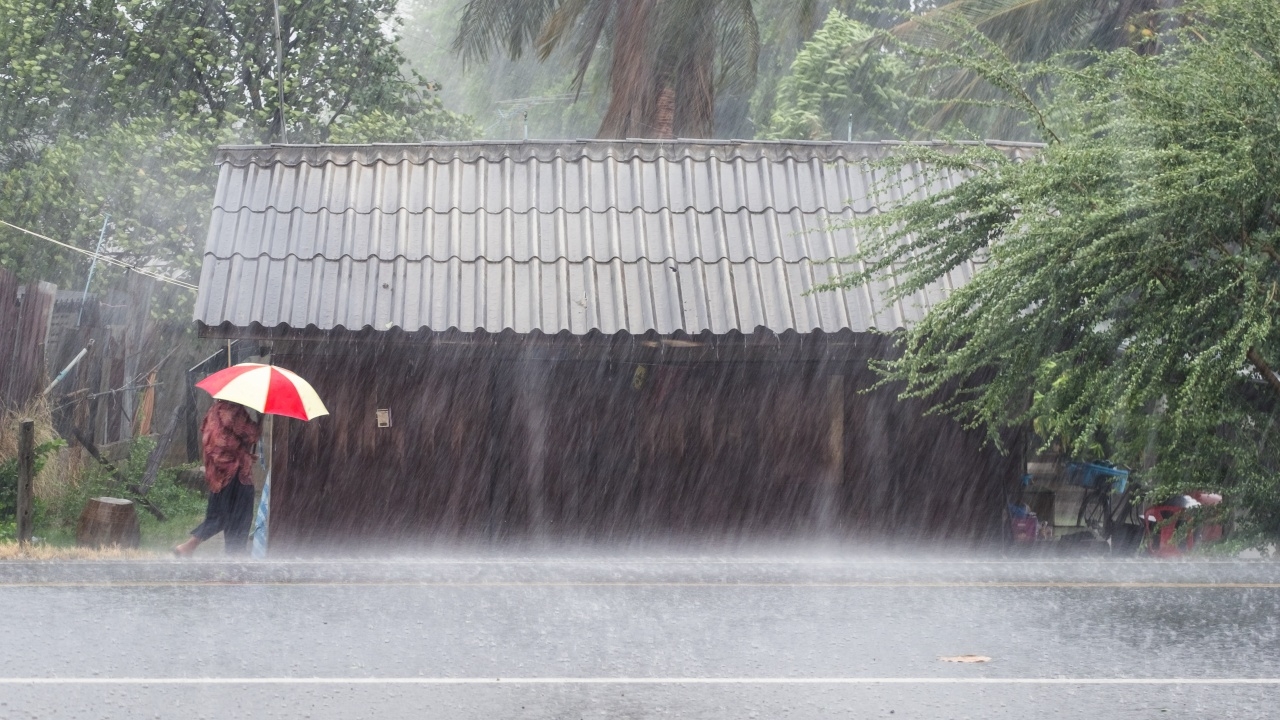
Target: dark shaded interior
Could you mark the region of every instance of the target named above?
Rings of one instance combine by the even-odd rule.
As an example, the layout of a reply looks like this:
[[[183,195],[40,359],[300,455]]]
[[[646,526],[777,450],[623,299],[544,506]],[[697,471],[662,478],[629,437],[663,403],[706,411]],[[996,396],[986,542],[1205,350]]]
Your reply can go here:
[[[892,387],[865,392],[876,380],[866,361],[892,351],[886,336],[843,334],[663,337],[461,336],[354,341],[338,335],[324,341],[278,342],[273,360],[311,380],[333,415],[310,422],[277,421],[272,522],[273,548],[333,546],[347,543],[548,538],[613,541],[658,538],[872,537],[977,542],[996,531],[1004,491],[1020,474],[1020,454],[1004,454],[950,419],[923,415],[925,403],[898,400]],[[376,410],[390,410],[391,428],[377,427]]]

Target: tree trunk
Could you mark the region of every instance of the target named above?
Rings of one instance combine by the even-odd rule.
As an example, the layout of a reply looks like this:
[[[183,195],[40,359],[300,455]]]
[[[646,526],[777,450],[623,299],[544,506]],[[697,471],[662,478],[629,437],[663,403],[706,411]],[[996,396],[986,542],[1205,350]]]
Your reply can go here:
[[[610,100],[597,136],[601,138],[703,138],[711,136],[714,107],[714,72],[716,39],[713,9],[709,3],[699,7],[692,17],[664,18],[661,0],[632,0],[619,4],[610,77]],[[687,25],[673,32],[669,27],[674,21]]]
[[[714,80],[715,49],[715,34],[712,15],[707,8],[696,19],[689,48],[679,48],[681,60],[674,72],[676,99],[674,123],[674,136],[687,138],[706,138],[712,136],[715,99]]]
[[[649,38],[656,0],[632,0],[619,5],[610,76],[610,100],[598,134],[602,138],[651,137],[652,131],[648,126],[655,113],[657,96],[654,74],[655,54],[650,46]]]
[[[674,131],[675,109],[675,92],[669,85],[662,88],[658,96],[654,126],[654,137],[664,139],[670,139],[675,137]]]
[[[137,548],[140,541],[140,532],[137,514],[131,501],[118,498],[101,497],[90,499],[79,519],[76,535],[77,546],[98,548],[106,546],[117,546],[123,548]]]

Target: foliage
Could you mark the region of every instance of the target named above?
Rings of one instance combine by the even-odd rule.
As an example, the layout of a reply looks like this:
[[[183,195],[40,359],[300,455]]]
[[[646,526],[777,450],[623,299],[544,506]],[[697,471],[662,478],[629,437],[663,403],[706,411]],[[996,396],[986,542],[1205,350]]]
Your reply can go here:
[[[960,125],[979,137],[1024,138],[1027,132],[1016,109],[1001,102],[1010,89],[990,82],[990,78],[965,62],[955,62],[955,55],[986,56],[989,62],[1009,61],[1022,65],[1040,63],[1056,57],[1060,63],[1072,52],[1071,64],[1086,62],[1093,56],[1086,51],[1109,51],[1128,46],[1145,54],[1157,50],[1158,8],[1181,4],[1178,0],[968,0],[951,0],[918,12],[896,24],[890,32],[907,48],[915,48],[926,61],[912,84],[914,93],[938,100],[927,125],[935,130]],[[1027,73],[1017,92],[1038,97],[1052,91],[1046,75]]]
[[[102,228],[104,211],[111,214],[110,254],[131,263],[144,265],[158,259],[171,274],[193,276],[200,266],[196,248],[203,243],[205,228],[212,204],[212,189],[216,173],[210,159],[212,144],[234,138],[229,131],[210,133],[192,127],[190,122],[168,122],[161,118],[143,117],[120,123],[111,123],[89,135],[76,134],[59,137],[50,142],[35,161],[21,164],[0,176],[0,217],[26,227],[44,228],[66,238],[84,238],[91,248]],[[27,276],[54,280],[74,273],[82,257],[9,230],[0,234],[0,261]]]
[[[340,115],[330,128],[329,142],[354,144],[377,142],[419,143],[442,139],[461,139],[474,137],[479,131],[470,118],[444,110],[442,102],[436,97],[430,97],[425,108],[410,113],[395,114],[378,108],[356,117]]]
[[[272,4],[242,0],[132,0],[108,4],[80,0],[3,0],[0,51],[2,101],[0,115],[11,138],[28,149],[63,133],[91,129],[110,119],[121,120],[156,113],[201,120],[218,128],[241,122],[241,138],[257,142],[279,138],[280,115]],[[423,79],[401,73],[402,58],[388,29],[398,25],[395,0],[280,0],[286,119],[291,140],[323,140],[328,126],[341,114],[358,115],[373,109],[400,110],[414,103],[414,92],[427,84]],[[420,101],[407,115],[426,109]]]
[[[511,58],[503,54],[490,55],[485,62],[465,62],[451,48],[467,0],[404,0],[405,24],[399,45],[412,68],[439,80],[439,96],[447,104],[476,118],[483,127],[476,135],[496,139],[522,138],[527,123],[530,138],[580,138],[593,136],[599,127],[608,98],[606,66],[598,62],[592,63],[578,90],[571,86],[578,66],[569,45],[564,45],[539,62]]]
[[[1034,160],[1018,161],[994,148],[907,148],[890,162],[923,161],[927,174],[966,173],[970,179],[860,222],[866,271],[840,278],[845,287],[896,276],[889,294],[901,300],[963,265],[977,268],[973,277],[901,336],[902,356],[879,367],[887,382],[901,383],[906,396],[935,398],[936,408],[992,434],[1038,419],[1047,436],[1063,436],[1069,451],[1083,456],[1097,442],[1114,459],[1142,469],[1155,495],[1188,488],[1211,488],[1246,510],[1247,527],[1260,534],[1280,536],[1280,461],[1275,448],[1280,380],[1268,367],[1280,360],[1280,252],[1276,251],[1280,184],[1280,5],[1242,0],[1203,0],[1185,7],[1161,38],[1165,52],[1149,56],[1129,49],[1097,54],[1083,70],[1068,61],[1056,65],[1057,99],[1043,110],[1021,100],[1049,143]]]
[[[18,484],[18,463],[16,457],[0,462],[0,539],[15,537],[16,531],[17,490]],[[44,467],[50,455],[66,445],[65,441],[58,439],[38,444],[34,449],[34,472],[38,474]]]
[[[756,86],[750,98],[744,123],[753,130],[730,131],[719,137],[763,137],[769,130],[776,111],[780,82],[791,74],[791,67],[801,49],[832,11],[838,11],[846,17],[876,30],[885,30],[898,24],[913,13],[922,12],[935,6],[933,0],[808,0],[802,3],[791,0],[760,0],[756,4],[761,27],[762,45]]]
[[[500,49],[514,59],[533,48],[544,61],[559,47],[571,47],[577,63],[572,86],[580,89],[598,51],[607,55],[609,100],[599,132],[600,137],[655,137],[671,131],[681,137],[708,137],[711,133],[717,92],[735,88],[749,88],[754,82],[759,46],[759,30],[750,0],[637,0],[625,4],[604,0],[468,0],[453,47],[470,61],[485,61],[493,49]],[[670,96],[671,106],[664,104],[663,96]]]
[[[285,108],[281,109],[271,4],[236,0],[127,0],[115,4],[77,0],[0,0],[0,123],[5,137],[0,149],[0,218],[91,249],[107,213],[111,216],[106,250],[127,260],[191,280],[212,201],[212,151],[218,143],[279,141],[282,117],[291,142],[327,141],[336,123],[350,124],[344,134],[364,140],[403,139],[423,140],[468,138],[474,131],[468,120],[446,110],[423,77],[404,70],[394,31],[398,24],[395,0],[281,0]],[[0,229],[0,263],[21,275],[65,283],[84,276],[78,259],[28,236]]]
[[[908,67],[901,57],[888,51],[881,43],[873,41],[876,32],[869,26],[847,17],[833,9],[822,26],[798,53],[787,76],[779,84],[777,106],[765,135],[770,138],[817,139],[878,139],[899,137],[906,128],[912,109],[911,101],[900,89]]]
[[[1014,59],[1021,62],[1037,62],[1047,60],[1064,52],[1086,49],[1109,51],[1129,46],[1135,39],[1141,41],[1154,38],[1154,10],[1180,3],[1157,0],[947,0],[894,26],[893,33],[919,43],[947,48],[953,39],[945,30],[948,25],[958,23],[975,27]]]
[[[481,120],[483,137],[499,139],[521,138],[526,120],[531,138],[582,138],[598,133],[610,95],[608,57],[608,38],[602,43],[577,88],[573,83],[579,67],[577,42],[563,42],[539,62],[527,61],[527,49],[536,47],[537,35],[529,32],[521,46],[521,59],[512,60],[501,41],[490,45],[483,59],[471,55],[465,63],[449,48],[468,0],[404,0],[405,21],[400,46],[414,68],[434,78],[444,80],[439,93],[446,103]],[[709,137],[744,138],[763,136],[773,117],[779,81],[785,76],[802,44],[817,28],[831,9],[838,9],[848,17],[882,30],[896,25],[909,11],[932,7],[932,0],[753,0],[752,5],[759,29],[758,59],[755,65],[755,81],[714,86],[714,113]]]
[[[37,518],[37,534],[57,540],[72,541],[79,517],[89,499],[102,496],[132,497],[107,470],[94,463],[72,488],[45,503]],[[206,502],[202,493],[183,487],[174,481],[180,468],[165,468],[145,497],[162,510],[170,520],[163,524],[140,507],[137,512],[144,539],[150,539],[157,535],[163,536],[165,541],[185,535],[193,525],[191,520],[202,515]],[[140,437],[131,442],[129,456],[116,466],[131,484],[140,482],[149,455],[155,446],[155,439],[148,437]]]

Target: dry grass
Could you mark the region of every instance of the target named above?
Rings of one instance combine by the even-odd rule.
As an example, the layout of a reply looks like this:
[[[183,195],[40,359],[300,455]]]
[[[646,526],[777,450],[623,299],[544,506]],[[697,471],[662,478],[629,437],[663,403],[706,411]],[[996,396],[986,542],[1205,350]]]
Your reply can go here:
[[[0,424],[0,462],[15,457],[17,453],[19,423],[20,419],[33,419],[35,423],[35,444],[39,445],[59,437],[53,428],[50,407],[44,398],[37,398],[20,410],[5,413]],[[35,493],[38,498],[47,499],[58,496],[70,486],[78,476],[80,468],[75,466],[79,453],[73,453],[66,448],[49,457],[44,467],[35,479]]]
[[[24,548],[12,541],[0,542],[0,561],[49,561],[72,560],[126,560],[153,559],[160,556],[158,552],[140,549],[124,549],[117,547],[111,547],[99,549],[42,545],[32,545]]]
[[[3,423],[0,427],[0,459],[12,458],[17,454],[18,434],[18,424],[20,419],[32,419],[36,422],[36,445],[57,438],[52,426],[51,412],[47,402],[41,398],[32,401],[25,407],[17,411],[10,411],[5,413]]]

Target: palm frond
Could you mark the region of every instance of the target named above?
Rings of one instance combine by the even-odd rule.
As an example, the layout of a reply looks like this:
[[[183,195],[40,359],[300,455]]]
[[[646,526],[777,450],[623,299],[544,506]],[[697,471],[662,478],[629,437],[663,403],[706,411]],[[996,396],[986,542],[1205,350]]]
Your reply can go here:
[[[1010,58],[1016,61],[1039,61],[1063,50],[1077,46],[1093,27],[1114,5],[1127,4],[1129,0],[954,0],[895,26],[891,32],[908,42],[931,47],[948,47],[954,45],[954,37],[947,29],[960,25],[973,26],[1002,47]]]
[[[714,20],[716,33],[717,67],[716,85],[723,90],[736,91],[749,91],[755,84],[761,47],[760,29],[750,0],[727,0],[717,5]],[[797,4],[814,5],[814,2],[802,3]]]
[[[487,60],[491,51],[496,48],[503,48],[512,59],[520,58],[526,47],[534,45],[552,15],[561,4],[562,0],[468,0],[463,12],[458,31],[452,45],[453,50],[461,56],[464,62],[483,62]]]
[[[537,46],[539,60],[545,60],[564,39],[567,34],[576,26],[578,20],[592,0],[563,0],[559,6],[550,15],[540,33],[537,40]],[[602,0],[594,5],[611,5],[611,0]]]
[[[1006,103],[1011,88],[1001,87],[975,70],[972,63],[948,62],[947,55],[961,55],[994,65],[1030,66],[1073,51],[1113,49],[1130,41],[1126,26],[1134,16],[1151,11],[1160,0],[953,0],[893,27],[890,33],[909,47],[921,48],[935,52],[918,76],[915,91],[940,101],[938,110],[926,124],[935,130],[951,122],[979,121],[990,128],[1016,132],[1020,115]],[[1023,99],[1029,100],[1044,90],[1042,79],[1017,90]]]
[[[576,94],[580,92],[597,49],[605,35],[607,24],[614,11],[614,0],[598,0],[591,4],[586,13],[586,17],[579,32],[575,50],[578,66],[570,85]]]

